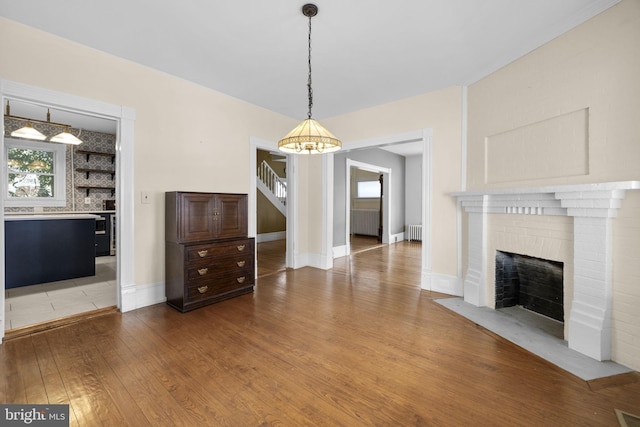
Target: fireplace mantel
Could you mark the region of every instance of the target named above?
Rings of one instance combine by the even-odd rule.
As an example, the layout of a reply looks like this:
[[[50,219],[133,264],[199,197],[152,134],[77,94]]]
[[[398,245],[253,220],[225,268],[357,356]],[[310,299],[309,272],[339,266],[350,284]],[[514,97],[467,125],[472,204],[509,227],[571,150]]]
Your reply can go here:
[[[626,191],[640,189],[640,181],[622,181],[616,182],[535,187],[489,189],[485,190],[452,193],[462,204],[466,212],[506,213],[598,217],[614,218]]]
[[[574,276],[574,293],[569,315],[567,340],[569,347],[597,360],[611,360],[612,250],[612,233],[611,218],[615,217],[627,190],[640,190],[640,181],[621,181],[604,183],[492,189],[451,193],[468,214],[468,238],[467,271],[464,279],[464,301],[477,306],[486,306],[487,286],[492,286],[487,279],[487,261],[494,254],[487,254],[487,214],[548,215],[573,216],[574,237],[573,248]]]

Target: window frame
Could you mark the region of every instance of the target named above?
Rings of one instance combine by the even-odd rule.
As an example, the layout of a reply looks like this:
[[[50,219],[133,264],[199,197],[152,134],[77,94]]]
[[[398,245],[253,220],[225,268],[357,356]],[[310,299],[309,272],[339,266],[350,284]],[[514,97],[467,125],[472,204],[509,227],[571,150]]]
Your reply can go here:
[[[67,205],[66,194],[66,157],[67,146],[63,144],[48,143],[36,141],[17,139],[4,137],[3,170],[3,199],[5,207],[64,207]],[[53,177],[54,181],[53,190],[54,197],[48,198],[26,197],[9,197],[8,192],[9,173],[8,160],[8,153],[11,148],[45,151],[53,153]]]
[[[380,197],[380,193],[381,185],[379,180],[364,180],[360,181],[356,181],[356,198],[359,199],[379,199]],[[362,183],[376,183],[377,185],[377,191],[378,189],[377,195],[373,196],[361,196],[360,193],[360,184]]]

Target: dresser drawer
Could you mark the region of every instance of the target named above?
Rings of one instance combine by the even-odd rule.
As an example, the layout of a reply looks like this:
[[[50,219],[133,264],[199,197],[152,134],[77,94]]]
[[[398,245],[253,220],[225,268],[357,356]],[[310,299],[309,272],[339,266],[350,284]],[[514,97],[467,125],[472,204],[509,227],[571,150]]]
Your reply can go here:
[[[253,272],[253,263],[249,260],[227,259],[223,259],[211,264],[199,265],[186,268],[187,282],[188,284],[197,283],[208,280],[215,277],[227,276],[231,277],[252,276]]]
[[[196,245],[189,246],[187,249],[187,260],[191,261],[216,258],[222,256],[229,256],[249,253],[249,254],[253,255],[253,239],[243,239],[223,243]]]
[[[253,279],[249,276],[242,276],[240,277],[229,277],[187,286],[185,294],[185,303],[192,302],[214,297],[218,297],[222,294],[244,288],[253,286]]]
[[[182,242],[167,240],[165,244],[165,290],[168,304],[182,312],[188,311],[242,295],[253,292],[255,281],[255,239],[247,237],[234,237],[222,239]]]

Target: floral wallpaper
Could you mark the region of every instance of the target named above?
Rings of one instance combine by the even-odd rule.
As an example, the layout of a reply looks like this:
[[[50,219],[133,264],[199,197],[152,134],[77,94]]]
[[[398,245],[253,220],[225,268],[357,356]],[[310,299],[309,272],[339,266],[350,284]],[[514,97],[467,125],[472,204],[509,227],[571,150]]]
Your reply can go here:
[[[77,151],[93,151],[103,153],[115,154],[116,135],[72,128],[71,133],[81,139],[83,143],[76,146],[67,144],[66,151],[66,196],[67,202],[65,207],[44,207],[43,212],[95,212],[104,210],[104,200],[115,200],[115,190],[107,189],[91,189],[87,197],[87,189],[79,189],[78,186],[106,187],[115,187],[115,158],[93,154],[87,155]],[[5,129],[5,137],[10,137],[11,132],[20,128],[24,125],[24,121],[6,117],[4,119]],[[33,127],[46,135],[53,135],[60,132],[60,127],[43,123],[32,123]],[[24,212],[33,212],[35,208],[5,207],[5,212],[9,213]],[[113,173],[80,172],[76,169],[98,169],[108,171],[113,171]],[[85,198],[89,197],[89,203],[85,205]]]

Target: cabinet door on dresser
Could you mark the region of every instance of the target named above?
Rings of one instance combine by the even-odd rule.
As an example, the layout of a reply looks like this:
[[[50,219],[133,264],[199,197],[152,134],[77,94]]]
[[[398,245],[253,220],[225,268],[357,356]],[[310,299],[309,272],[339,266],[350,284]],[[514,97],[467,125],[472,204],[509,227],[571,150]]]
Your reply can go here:
[[[179,229],[178,231],[179,241],[194,241],[216,239],[216,224],[214,215],[215,209],[215,199],[212,194],[198,193],[180,193],[178,201],[178,214],[182,217],[178,225]]]
[[[248,227],[248,215],[247,196],[236,194],[216,194],[215,200],[214,217],[214,225],[216,228],[216,238],[220,239],[242,237],[247,235]]]
[[[208,193],[182,192],[168,192],[166,196],[166,240],[180,242],[192,242],[219,239],[246,237],[248,224],[247,211],[247,195],[243,194]]]

